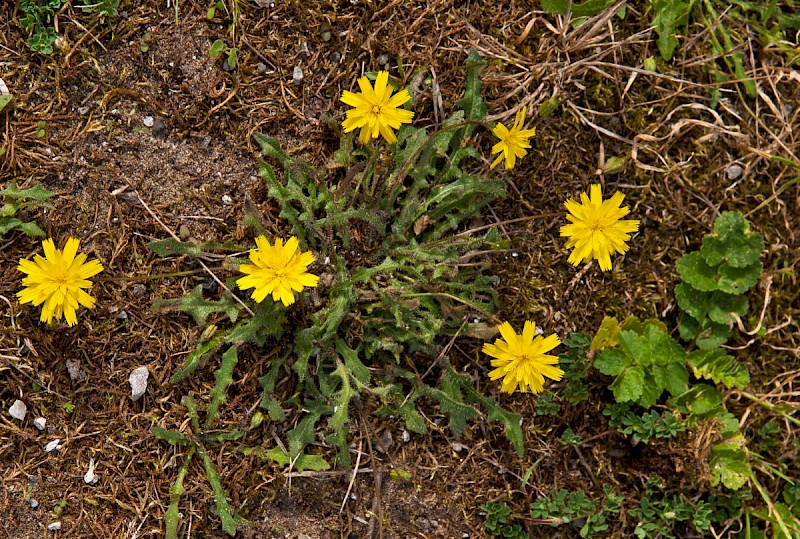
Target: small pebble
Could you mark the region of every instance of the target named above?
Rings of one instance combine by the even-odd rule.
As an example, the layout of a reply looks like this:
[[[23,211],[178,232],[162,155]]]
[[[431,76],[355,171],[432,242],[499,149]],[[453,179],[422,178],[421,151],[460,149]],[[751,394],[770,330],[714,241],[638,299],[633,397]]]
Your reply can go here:
[[[117,315],[117,319],[122,320],[124,320],[123,321],[128,319],[128,314],[125,310],[121,310]]]
[[[60,439],[55,439],[47,444],[44,449],[46,453],[50,453],[54,451],[60,450],[62,447],[60,444]]]
[[[388,62],[389,58],[388,54],[384,53],[378,56],[378,64],[381,66],[385,66]]]
[[[47,528],[48,531],[57,531],[61,529],[61,523],[59,520],[48,525]]]
[[[68,358],[65,362],[71,381],[75,382],[80,380],[86,377],[85,373],[80,367],[80,363],[77,361],[73,361]]]
[[[9,409],[9,413],[12,417],[21,421],[25,418],[27,411],[27,407],[25,403],[20,400],[15,400]]]
[[[222,202],[227,205],[229,205],[233,203],[233,198],[226,194],[222,196]]]
[[[137,284],[132,287],[131,291],[134,296],[138,298],[144,297],[147,291],[147,289],[146,285],[142,284]]]
[[[147,387],[147,382],[149,374],[148,368],[143,366],[133,370],[129,377],[129,382],[131,386],[131,394],[132,400],[136,401],[145,394]]]
[[[31,498],[29,501],[29,504],[32,510],[38,508],[39,504],[39,502],[35,499]]]
[[[147,127],[153,127],[154,123],[154,118],[151,116],[145,116],[143,119],[143,124]]]
[[[404,443],[408,443],[410,440],[410,433],[406,430],[404,429],[402,433],[402,439]]]
[[[728,166],[725,170],[725,175],[727,179],[732,181],[739,179],[742,175],[744,171],[743,167],[735,163]]]
[[[33,423],[36,428],[40,431],[44,431],[46,424],[46,419],[43,417],[39,417],[35,419]]]
[[[263,62],[259,62],[256,67],[257,72],[260,74],[264,74],[267,70],[267,66]]]
[[[302,81],[304,76],[302,70],[300,66],[296,66],[293,71],[293,82],[295,85],[299,85]]]

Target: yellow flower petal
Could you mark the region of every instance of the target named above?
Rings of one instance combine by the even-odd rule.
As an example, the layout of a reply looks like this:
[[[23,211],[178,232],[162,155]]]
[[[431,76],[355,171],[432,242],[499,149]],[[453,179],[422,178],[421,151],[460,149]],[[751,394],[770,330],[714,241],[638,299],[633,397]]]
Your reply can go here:
[[[502,338],[496,339],[494,344],[484,343],[482,352],[494,358],[490,363],[495,369],[489,372],[490,380],[497,380],[502,378],[501,391],[511,393],[517,389],[523,392],[530,390],[535,393],[543,390],[544,377],[559,380],[563,374],[562,370],[554,366],[558,361],[558,357],[544,354],[560,344],[558,337],[554,334],[547,337],[535,336],[535,324],[531,321],[526,321],[520,336],[507,321],[497,326]]]
[[[56,248],[52,239],[47,239],[42,242],[45,257],[36,254],[33,261],[23,259],[19,261],[18,270],[27,275],[22,281],[23,289],[16,294],[21,304],[30,303],[34,306],[42,306],[40,320],[48,323],[55,319],[64,318],[69,326],[77,325],[77,310],[80,305],[92,309],[96,300],[84,291],[92,288],[92,283],[89,279],[102,271],[103,267],[98,260],[86,261],[86,254],[78,252],[80,240],[69,237],[62,251]]]
[[[372,139],[381,136],[390,144],[396,142],[395,130],[400,128],[402,124],[411,123],[415,113],[399,108],[410,100],[410,94],[404,89],[392,95],[394,90],[388,83],[389,75],[387,71],[380,71],[377,75],[374,87],[370,84],[369,79],[365,76],[358,79],[358,83],[361,93],[343,91],[340,101],[354,108],[347,111],[346,118],[342,123],[345,133],[360,129],[359,140],[362,144],[366,144]]]
[[[492,133],[500,140],[492,147],[491,154],[501,153],[493,162],[490,168],[493,169],[501,160],[505,160],[505,168],[508,170],[513,169],[516,163],[516,159],[520,159],[527,154],[526,149],[530,148],[529,139],[535,135],[535,129],[524,130],[522,128],[524,124],[527,107],[523,107],[516,114],[514,123],[511,129],[506,128],[502,123],[498,123],[492,130]]]
[[[624,198],[624,194],[617,192],[608,200],[602,201],[602,187],[598,184],[593,184],[590,188],[590,194],[580,193],[581,204],[571,199],[566,202],[565,206],[568,212],[567,219],[571,223],[560,228],[560,236],[568,238],[566,247],[573,250],[567,261],[576,266],[583,262],[597,260],[602,271],[612,270],[611,254],[623,254],[629,249],[626,243],[630,238],[630,233],[637,231],[639,226],[639,220],[620,220],[630,212],[629,208],[620,206]]]
[[[256,241],[257,249],[250,250],[249,257],[252,264],[242,264],[239,269],[245,276],[236,280],[237,286],[242,290],[254,288],[250,298],[259,303],[271,295],[274,301],[280,301],[286,306],[291,305],[295,300],[293,291],[301,292],[305,287],[317,287],[320,277],[307,273],[307,267],[316,260],[312,253],[299,251],[299,240],[295,237],[290,237],[284,244],[282,239],[277,238],[273,247],[265,236],[257,236]]]

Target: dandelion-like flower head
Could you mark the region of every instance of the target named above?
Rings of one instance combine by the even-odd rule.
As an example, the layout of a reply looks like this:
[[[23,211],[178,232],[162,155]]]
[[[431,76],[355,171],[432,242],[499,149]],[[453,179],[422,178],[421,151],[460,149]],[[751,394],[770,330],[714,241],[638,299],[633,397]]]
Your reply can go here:
[[[567,219],[572,223],[561,227],[560,232],[561,237],[569,237],[566,246],[573,249],[567,261],[576,266],[583,261],[588,262],[594,259],[598,260],[601,270],[606,271],[612,269],[610,256],[614,253],[624,254],[628,249],[626,242],[630,239],[630,233],[637,231],[640,223],[638,220],[620,220],[630,212],[628,206],[620,207],[625,195],[619,192],[615,193],[610,199],[603,201],[601,186],[595,183],[590,189],[590,197],[581,192],[581,204],[570,198],[565,204],[568,211]]]
[[[40,320],[49,323],[54,319],[58,320],[63,317],[69,326],[77,325],[77,310],[80,305],[91,309],[95,304],[95,300],[83,289],[91,289],[92,283],[89,279],[104,270],[98,259],[86,262],[87,254],[77,252],[81,240],[70,237],[62,251],[56,248],[52,239],[47,239],[42,242],[45,256],[35,255],[33,261],[23,259],[19,261],[18,270],[27,275],[22,281],[23,289],[16,294],[21,304],[30,303],[36,306],[42,305]]]
[[[517,158],[522,158],[527,154],[526,149],[531,147],[528,140],[535,135],[535,129],[522,129],[525,119],[527,107],[523,107],[516,114],[515,121],[511,129],[506,128],[502,123],[498,122],[491,132],[500,140],[493,146],[491,154],[501,153],[492,163],[490,168],[493,169],[499,164],[501,160],[505,160],[505,167],[508,171],[513,168]]]
[[[410,123],[415,113],[399,108],[411,99],[408,91],[404,89],[392,95],[394,89],[388,84],[388,71],[379,71],[373,88],[365,75],[357,80],[362,93],[355,93],[345,90],[339,100],[355,108],[347,111],[343,126],[346,133],[360,128],[359,140],[363,145],[380,134],[389,144],[397,141],[394,131],[405,123]]]
[[[316,259],[311,252],[303,252],[299,250],[299,243],[296,237],[290,237],[284,246],[282,239],[276,239],[273,247],[264,235],[256,237],[257,249],[250,250],[249,257],[252,264],[242,264],[239,269],[247,275],[238,279],[237,284],[241,290],[254,288],[251,297],[257,302],[262,302],[270,293],[274,301],[280,300],[287,307],[295,302],[294,291],[300,292],[305,287],[317,287],[320,277],[307,273],[307,268]]]
[[[521,335],[518,335],[508,322],[503,322],[498,328],[502,338],[496,339],[494,344],[487,343],[483,345],[482,352],[497,359],[491,360],[491,365],[497,368],[489,373],[490,380],[502,379],[501,391],[512,394],[517,387],[522,393],[529,390],[535,394],[543,391],[544,377],[559,381],[565,372],[554,365],[558,363],[557,356],[545,354],[562,343],[554,333],[546,338],[535,336],[535,324],[531,321],[526,321]]]

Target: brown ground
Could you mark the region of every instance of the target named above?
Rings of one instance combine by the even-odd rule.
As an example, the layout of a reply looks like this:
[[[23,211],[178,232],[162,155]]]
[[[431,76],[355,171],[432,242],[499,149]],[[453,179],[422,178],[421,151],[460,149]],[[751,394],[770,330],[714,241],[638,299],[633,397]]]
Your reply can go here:
[[[750,298],[754,327],[767,297],[763,323],[768,333],[738,353],[753,374],[753,394],[788,390],[798,365],[797,323],[798,187],[779,190],[797,171],[767,155],[798,160],[797,120],[800,109],[800,80],[775,50],[754,49],[749,74],[759,80],[760,98],[740,97],[734,84],[721,85],[726,100],[710,110],[705,35],[697,28],[672,64],[658,64],[663,76],[641,71],[643,59],[658,54],[644,16],[631,5],[627,24],[589,24],[575,29],[537,11],[539,2],[421,2],[257,2],[242,0],[234,38],[240,45],[238,68],[228,72],[207,54],[215,38],[231,41],[226,14],[207,20],[208,2],[181,1],[178,21],[169,1],[122,2],[123,13],[109,23],[97,24],[68,5],[57,18],[63,43],[51,57],[29,51],[13,5],[0,3],[0,75],[16,98],[14,110],[0,112],[0,181],[42,185],[57,192],[52,209],[28,214],[61,245],[67,236],[81,237],[83,249],[107,268],[93,288],[98,307],[80,313],[77,328],[39,324],[38,310],[17,304],[17,260],[41,250],[38,241],[12,234],[0,242],[0,516],[0,536],[21,539],[45,536],[48,523],[62,522],[58,537],[159,538],[181,453],[149,433],[153,424],[177,429],[186,416],[179,399],[189,391],[206,400],[214,378],[208,370],[173,387],[167,380],[198,340],[199,330],[188,316],[153,311],[153,300],[178,297],[208,279],[202,274],[146,279],[140,276],[186,271],[187,259],[158,259],[144,247],[147,242],[168,237],[168,230],[205,241],[252,240],[252,234],[240,226],[245,201],[251,200],[275,231],[277,210],[257,172],[258,158],[253,132],[276,136],[288,150],[322,165],[337,147],[337,133],[325,119],[342,120],[344,109],[337,99],[363,71],[402,63],[409,80],[417,80],[416,123],[433,126],[439,117],[430,85],[414,75],[436,77],[446,115],[463,89],[465,51],[474,46],[492,63],[482,76],[491,119],[507,121],[522,103],[532,111],[553,95],[563,103],[551,117],[534,119],[539,133],[527,158],[507,178],[510,197],[485,213],[487,223],[531,216],[530,220],[501,226],[519,256],[497,258],[495,272],[501,276],[502,315],[516,323],[529,318],[564,337],[572,331],[593,332],[604,315],[656,315],[674,319],[675,259],[696,246],[720,210],[743,209],[766,239],[765,279]],[[245,347],[220,422],[248,430],[242,441],[211,449],[230,502],[249,522],[239,528],[242,537],[480,537],[484,532],[479,506],[491,500],[509,501],[524,514],[527,503],[556,486],[598,492],[608,482],[622,494],[639,489],[647,475],[657,473],[679,486],[703,484],[694,457],[699,449],[690,435],[635,451],[601,419],[603,380],[591,380],[592,399],[577,408],[563,402],[560,416],[535,418],[530,395],[503,396],[482,376],[477,386],[525,417],[526,456],[518,459],[498,426],[473,421],[462,439],[453,439],[433,402],[424,409],[432,435],[402,441],[402,423],[371,416],[368,401],[353,432],[353,457],[363,452],[348,498],[350,475],[339,470],[293,478],[277,465],[239,454],[237,447],[273,446],[295,420],[248,429],[249,417],[261,398],[257,381],[268,360],[260,350]],[[557,232],[563,221],[563,201],[599,178],[611,189],[622,189],[642,227],[627,256],[605,275],[594,266],[577,281]],[[195,459],[186,480],[181,533],[195,537],[223,537],[200,462]],[[132,403],[127,380],[131,370],[144,364],[152,373],[146,397]],[[457,342],[458,363],[485,374],[476,343],[467,339]],[[573,449],[557,442],[566,427],[593,440]],[[612,156],[631,158],[622,174],[602,176],[602,166]],[[577,536],[572,529],[530,525],[530,536]],[[16,397],[28,403],[28,417],[21,424],[6,413]],[[761,411],[731,402],[730,407],[746,417],[745,430],[758,423]],[[90,487],[81,480],[92,457],[100,483]],[[71,381],[65,361],[78,362],[86,376]],[[735,162],[745,173],[734,183],[724,171]],[[632,524],[622,515],[612,528],[622,537]],[[58,437],[64,448],[46,456],[43,445]],[[410,481],[389,477],[392,466],[410,472]],[[31,420],[47,417],[46,432],[34,430]],[[304,71],[301,85],[291,82],[295,65]],[[45,137],[36,137],[37,121],[47,121]],[[393,443],[382,452],[375,443],[389,437]],[[526,485],[520,477],[538,461]],[[40,507],[28,507],[26,489]],[[485,136],[478,141],[485,151],[492,143]]]

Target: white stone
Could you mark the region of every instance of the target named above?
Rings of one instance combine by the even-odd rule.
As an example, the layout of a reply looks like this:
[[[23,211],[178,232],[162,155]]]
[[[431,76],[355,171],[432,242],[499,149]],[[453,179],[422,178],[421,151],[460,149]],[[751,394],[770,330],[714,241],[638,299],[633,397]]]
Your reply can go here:
[[[147,128],[153,127],[154,123],[154,118],[151,116],[145,116],[143,119],[143,123]]]
[[[129,377],[129,382],[131,386],[131,394],[132,400],[136,401],[145,394],[147,387],[147,382],[149,375],[148,368],[143,366],[132,371]]]
[[[99,478],[94,474],[95,466],[95,462],[93,458],[90,458],[89,466],[87,471],[83,477],[83,481],[87,484],[94,485],[98,482]]]
[[[232,197],[226,194],[222,196],[222,202],[227,205],[228,205],[232,204],[233,200]]]
[[[60,520],[52,523],[47,526],[48,531],[57,531],[61,529],[61,524]]]
[[[47,444],[45,447],[45,451],[46,453],[50,453],[56,450],[58,450],[62,448],[60,444],[60,439],[55,439]]]
[[[41,431],[45,430],[46,423],[46,419],[43,417],[39,417],[35,419],[33,423],[36,428]]]
[[[9,413],[12,417],[21,421],[25,418],[27,411],[27,407],[25,403],[20,400],[15,400],[9,409]]]

